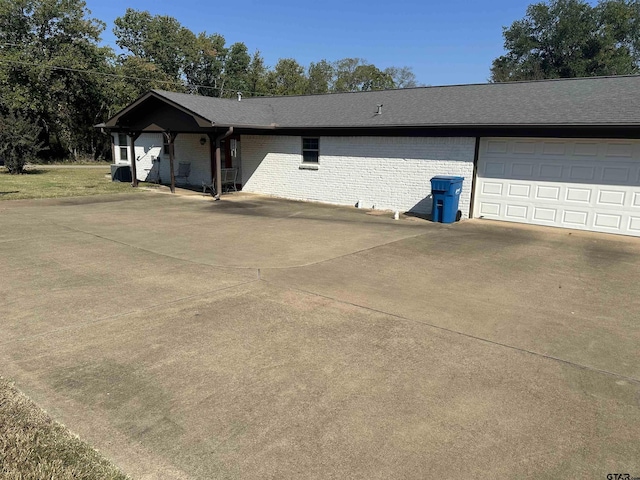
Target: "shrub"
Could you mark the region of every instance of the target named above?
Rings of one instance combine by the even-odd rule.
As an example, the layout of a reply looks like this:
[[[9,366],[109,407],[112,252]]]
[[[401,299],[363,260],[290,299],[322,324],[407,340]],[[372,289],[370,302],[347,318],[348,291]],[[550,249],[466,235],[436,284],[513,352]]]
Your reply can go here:
[[[31,119],[19,113],[12,112],[7,115],[0,116],[0,156],[4,161],[5,166],[11,174],[16,174],[23,173],[26,163],[35,159],[37,153],[41,150],[42,146],[40,139],[42,128],[35,122]]]

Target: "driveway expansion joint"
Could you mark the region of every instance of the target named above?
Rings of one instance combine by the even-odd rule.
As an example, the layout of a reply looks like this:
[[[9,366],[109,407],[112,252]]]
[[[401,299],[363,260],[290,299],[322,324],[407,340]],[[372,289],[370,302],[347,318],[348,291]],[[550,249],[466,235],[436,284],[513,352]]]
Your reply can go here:
[[[224,287],[178,298],[170,301],[143,308],[133,310],[109,316],[103,317],[90,321],[81,322],[53,329],[48,331],[22,337],[14,338],[9,341],[0,343],[0,347],[16,343],[49,336],[57,333],[87,326],[110,322],[125,317],[141,313],[142,312],[161,308],[201,297],[206,297],[213,294],[255,283],[260,282],[260,279],[253,279]]]
[[[626,375],[575,362],[539,352],[499,342],[452,329],[440,326],[424,321],[408,317],[344,300],[330,296],[292,286],[284,286],[269,280],[263,279],[262,281],[280,288],[288,288],[299,292],[333,301],[341,304],[363,309],[371,312],[389,316],[403,321],[415,323],[423,325],[427,327],[453,334],[494,346],[498,346],[519,352],[568,365],[575,368],[618,378],[626,380],[635,384],[640,385],[640,378],[631,377]]]

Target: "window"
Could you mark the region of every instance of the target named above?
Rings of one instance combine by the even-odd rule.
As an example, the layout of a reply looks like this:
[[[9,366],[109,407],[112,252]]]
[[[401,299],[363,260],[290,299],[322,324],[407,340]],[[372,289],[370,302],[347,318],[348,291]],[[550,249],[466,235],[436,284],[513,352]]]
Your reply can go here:
[[[119,133],[118,136],[118,144],[120,147],[120,160],[123,161],[127,161],[128,159],[127,137],[127,135],[123,133]]]
[[[165,135],[163,135],[164,139],[163,148],[163,152],[164,154],[169,155],[170,151],[170,145]]]
[[[302,138],[302,149],[303,163],[313,163],[317,164],[319,160],[319,138]]]

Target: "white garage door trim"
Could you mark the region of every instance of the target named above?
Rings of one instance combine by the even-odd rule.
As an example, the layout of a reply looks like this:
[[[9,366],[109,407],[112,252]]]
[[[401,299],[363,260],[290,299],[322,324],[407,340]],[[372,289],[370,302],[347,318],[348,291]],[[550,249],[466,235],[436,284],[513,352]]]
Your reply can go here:
[[[640,140],[584,139],[486,138],[482,138],[480,144],[474,202],[473,217],[611,233],[640,236]]]

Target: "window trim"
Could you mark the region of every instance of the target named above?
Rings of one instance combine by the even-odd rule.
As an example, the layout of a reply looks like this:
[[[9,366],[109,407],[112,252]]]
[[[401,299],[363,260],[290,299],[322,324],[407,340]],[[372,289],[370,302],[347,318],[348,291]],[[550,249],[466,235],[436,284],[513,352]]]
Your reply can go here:
[[[319,165],[320,155],[320,137],[301,137],[301,152],[302,160],[301,164],[304,165],[315,166]],[[317,148],[315,149],[309,148],[305,148],[305,140],[313,140],[317,141]],[[316,152],[316,160],[314,161],[305,160],[305,152]]]
[[[120,154],[120,161],[129,161],[128,140],[127,135],[124,133],[118,133],[118,144],[120,148],[119,152]],[[123,140],[124,138],[124,142],[123,144]]]

